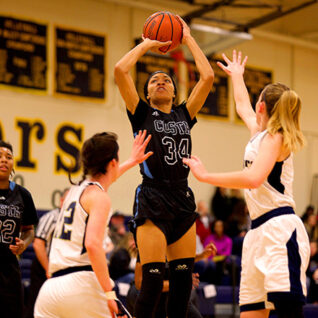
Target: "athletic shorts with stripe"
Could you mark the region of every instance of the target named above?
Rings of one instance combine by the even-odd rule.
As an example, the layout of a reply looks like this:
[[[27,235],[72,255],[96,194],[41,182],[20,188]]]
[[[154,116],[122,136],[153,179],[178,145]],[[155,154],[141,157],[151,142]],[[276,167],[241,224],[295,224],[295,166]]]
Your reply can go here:
[[[272,217],[264,222],[259,224],[248,232],[243,242],[242,267],[240,289],[240,307],[241,311],[257,310],[266,308],[270,309],[274,309],[273,302],[280,301],[286,301],[304,303],[307,291],[306,286],[306,270],[308,265],[310,254],[310,250],[308,237],[302,221],[292,210],[292,208],[287,207],[287,212],[291,210],[291,214],[284,214]],[[276,210],[284,211],[285,207]]]
[[[170,182],[166,184],[162,183],[156,183],[144,180],[144,181],[136,190],[134,208],[134,217],[131,223],[132,224],[131,228],[132,232],[135,232],[137,226],[142,225],[146,219],[150,219],[164,234],[167,240],[168,245],[177,241],[188,231],[195,221],[198,215],[195,211],[196,207],[193,192],[187,185],[186,181],[176,184]]]

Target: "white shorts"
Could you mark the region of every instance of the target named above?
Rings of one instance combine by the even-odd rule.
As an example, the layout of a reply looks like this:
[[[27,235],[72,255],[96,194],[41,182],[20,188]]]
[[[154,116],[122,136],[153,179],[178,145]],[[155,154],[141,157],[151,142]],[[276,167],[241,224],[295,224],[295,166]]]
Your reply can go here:
[[[80,271],[57,277],[48,279],[41,288],[35,304],[34,315],[35,318],[89,318],[112,318],[108,308],[105,294],[100,285],[93,271]]]
[[[264,223],[248,232],[243,242],[242,267],[240,289],[240,307],[241,311],[247,311],[265,309],[274,309],[274,302],[278,301],[301,302],[305,303],[305,297],[307,293],[306,284],[306,270],[309,262],[310,252],[309,239],[303,224],[300,218],[294,214],[289,214],[272,217]]]

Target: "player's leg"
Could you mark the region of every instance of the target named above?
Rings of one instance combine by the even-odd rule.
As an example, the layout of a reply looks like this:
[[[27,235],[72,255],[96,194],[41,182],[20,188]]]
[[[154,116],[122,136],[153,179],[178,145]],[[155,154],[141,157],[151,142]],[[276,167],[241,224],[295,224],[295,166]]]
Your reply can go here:
[[[169,263],[170,278],[169,281],[169,290],[168,313],[169,318],[175,318],[186,317],[187,310],[192,286],[192,274],[193,270],[196,246],[196,227],[194,223],[188,231],[176,242],[171,244],[167,248],[167,255]]]
[[[166,251],[167,245],[165,235],[154,223],[147,219],[144,224],[137,227],[137,244],[142,266],[142,278],[141,289],[135,305],[135,314],[136,318],[147,318],[152,317],[155,308],[160,298],[161,292],[162,291],[166,257]]]

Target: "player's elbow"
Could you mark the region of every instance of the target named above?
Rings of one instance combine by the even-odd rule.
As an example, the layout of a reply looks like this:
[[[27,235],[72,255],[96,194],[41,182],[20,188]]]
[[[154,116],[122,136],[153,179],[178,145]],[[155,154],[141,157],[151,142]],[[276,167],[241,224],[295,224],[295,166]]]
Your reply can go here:
[[[200,78],[205,82],[211,85],[213,84],[214,78],[214,72],[212,68],[208,69],[202,74]]]
[[[99,250],[100,244],[96,239],[92,238],[86,238],[84,244],[86,249],[88,253],[93,253]]]
[[[255,189],[260,187],[263,182],[263,179],[257,176],[251,176],[248,181],[249,185],[248,186],[249,189]]]
[[[119,77],[121,75],[125,73],[124,67],[123,67],[122,63],[118,62],[117,62],[114,69],[114,73],[115,79]]]

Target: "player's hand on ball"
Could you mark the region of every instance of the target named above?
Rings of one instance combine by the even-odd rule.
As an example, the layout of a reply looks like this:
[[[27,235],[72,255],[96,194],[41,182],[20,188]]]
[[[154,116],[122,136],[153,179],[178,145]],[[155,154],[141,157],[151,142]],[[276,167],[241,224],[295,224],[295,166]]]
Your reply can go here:
[[[182,25],[183,32],[182,39],[182,44],[186,44],[186,40],[190,37],[191,37],[191,33],[190,28],[184,20],[178,15],[177,16],[177,17],[180,21]]]
[[[189,166],[194,176],[200,181],[204,181],[204,180],[208,173],[206,169],[200,159],[196,156],[192,155],[191,158],[183,158],[183,163]]]
[[[156,53],[161,54],[166,54],[166,53],[159,50],[159,48],[166,46],[167,46],[171,45],[172,41],[161,42],[161,41],[156,40],[152,40],[143,36],[142,37],[143,41],[149,45],[149,47],[148,49]]]

